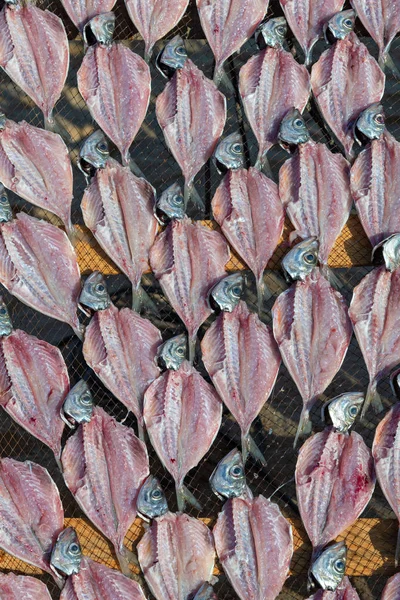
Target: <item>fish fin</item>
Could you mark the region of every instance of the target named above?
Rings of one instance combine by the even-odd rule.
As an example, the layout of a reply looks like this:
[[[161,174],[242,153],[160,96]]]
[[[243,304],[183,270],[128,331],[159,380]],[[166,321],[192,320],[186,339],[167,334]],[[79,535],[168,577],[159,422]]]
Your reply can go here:
[[[76,328],[73,328],[75,334],[81,342],[82,340],[83,342],[84,332],[85,334],[85,329],[84,325],[80,324],[80,326]]]
[[[178,512],[183,512],[186,505],[186,502],[190,504],[198,510],[203,509],[201,505],[190,491],[189,491],[187,487],[183,485],[176,487],[176,491],[178,507]]]
[[[188,184],[185,183],[184,188],[184,192],[185,212],[190,200],[198,212],[200,217],[204,217],[205,213],[205,204],[203,200],[200,196],[193,184],[194,183]]]
[[[126,160],[126,165],[124,164],[124,166],[128,166],[133,174],[137,177],[140,178],[145,178],[145,177],[142,171],[138,165],[132,158],[128,152],[126,159],[124,161]]]
[[[235,89],[227,73],[222,65],[216,65],[214,72],[213,80],[215,85],[219,88],[220,86],[224,88],[224,90],[230,94],[235,94]]]
[[[322,265],[321,267],[321,271],[324,277],[325,277],[332,287],[339,291],[342,287],[342,284],[340,280],[333,270],[326,265]]]
[[[137,423],[138,431],[138,437],[141,441],[145,443],[145,430],[143,425],[138,421]]]
[[[263,466],[267,466],[267,461],[259,448],[250,434],[245,434],[247,435],[242,435],[242,450],[243,462],[245,463],[249,453],[251,454],[255,460],[259,461]]]
[[[196,334],[191,337],[190,335],[189,338],[188,342],[189,346],[189,361],[192,365],[193,364],[195,357],[196,353],[197,335],[198,334]]]
[[[312,55],[313,47],[312,47],[305,51],[305,55],[304,66],[308,69],[310,68],[312,61]]]
[[[400,80],[400,71],[394,62],[387,50],[384,50],[379,57],[379,64],[383,72],[392,74],[396,79]]]
[[[373,409],[375,414],[380,413],[383,409],[383,405],[379,394],[377,390],[377,386],[378,382],[375,380],[369,383],[368,387],[365,401],[363,405],[361,415],[361,419],[364,419],[370,405],[371,405]]]
[[[115,550],[118,562],[121,570],[124,575],[131,578],[133,574],[129,565],[132,564],[138,567],[138,560],[135,554],[127,549],[127,548],[123,546],[118,549],[116,548]]]
[[[399,528],[397,538],[396,548],[395,555],[395,567],[397,568],[399,562],[400,552],[400,526]]]
[[[160,316],[159,310],[154,302],[149,295],[140,284],[136,290],[132,285],[132,310],[139,313],[143,310],[152,314],[156,316]]]
[[[72,139],[70,134],[67,130],[62,124],[59,119],[51,115],[48,117],[44,117],[44,126],[45,130],[46,130],[59,135],[63,139],[66,144],[71,144],[73,140]]]
[[[282,488],[290,483],[294,482],[295,481],[295,477],[293,477],[286,481],[275,489],[273,493],[269,496],[268,500],[272,500],[270,499]]]
[[[263,311],[263,307],[265,296],[266,287],[264,281],[263,276],[263,272],[260,277],[256,282],[257,296],[257,306],[258,314],[260,317]]]
[[[270,165],[269,161],[267,157],[267,154],[262,155],[258,154],[257,160],[254,166],[257,169],[262,172],[268,177],[271,179],[273,179],[272,171]]]
[[[301,414],[300,419],[297,430],[293,445],[293,448],[295,448],[297,444],[298,440],[301,435],[307,435],[311,433],[312,429],[312,424],[310,420],[309,414],[309,410],[307,408],[303,407]]]
[[[87,241],[88,241],[92,242],[92,238],[86,234],[86,232],[82,233],[77,227],[75,224],[74,226],[70,220],[65,226],[68,237],[73,247],[76,248],[77,244],[85,239],[85,235],[87,237]]]

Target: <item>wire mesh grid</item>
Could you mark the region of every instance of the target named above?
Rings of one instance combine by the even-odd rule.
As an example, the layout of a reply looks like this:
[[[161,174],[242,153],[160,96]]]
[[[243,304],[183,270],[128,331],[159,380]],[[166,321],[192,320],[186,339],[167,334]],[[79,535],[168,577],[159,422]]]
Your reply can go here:
[[[299,520],[293,477],[297,456],[292,444],[301,409],[301,398],[286,370],[282,365],[273,394],[254,423],[252,434],[267,459],[267,467],[261,467],[250,459],[247,467],[249,484],[255,494],[261,493],[268,497],[282,484],[287,484],[273,496],[284,514],[296,522],[299,534],[289,577],[279,598],[287,600],[307,598],[306,579],[311,547]],[[378,486],[364,516],[376,520],[376,527],[364,531],[359,521],[351,530],[347,538],[354,574],[353,582],[363,600],[378,598],[388,576],[392,573],[396,532],[394,517]],[[126,410],[99,381],[83,360],[81,344],[66,325],[39,314],[4,292],[15,326],[58,346],[67,364],[72,385],[83,376],[89,382],[96,403],[120,421],[126,417]],[[3,412],[0,424],[0,454],[22,460],[30,459],[47,468],[59,487],[66,517],[74,524],[80,523],[79,532],[84,545],[90,547],[94,558],[115,566],[109,544],[90,527],[85,525],[84,516],[66,487],[50,450],[16,424]],[[55,109],[56,118],[70,136],[69,145],[71,159],[74,165],[83,139],[96,128],[77,89],[77,73],[83,57],[82,40],[68,18],[59,0],[37,0],[37,5],[57,13],[65,24],[70,42],[70,67],[66,85]],[[152,63],[152,95],[148,113],[131,149],[132,157],[159,193],[181,177],[179,168],[166,146],[155,116],[155,100],[165,86],[165,82]],[[186,509],[194,515],[215,520],[222,505],[211,492],[207,481],[217,462],[240,441],[240,430],[228,413],[224,411],[223,423],[217,439],[207,456],[186,478],[186,483],[203,506],[202,512]],[[343,367],[312,412],[314,429],[321,429],[320,411],[323,401],[345,391],[365,390],[368,382],[367,371],[357,343],[353,336]],[[208,77],[212,77],[213,57],[200,26],[195,4],[192,0],[184,18],[168,38],[178,33],[184,37],[189,55]],[[1,106],[8,118],[19,121],[24,119],[34,126],[43,127],[42,115],[29,98],[1,72],[0,76]],[[248,164],[254,164],[257,153],[257,143],[243,114],[238,96],[227,96],[228,114],[225,135],[239,129],[244,137]],[[156,279],[150,274],[143,277],[144,288],[157,300],[160,315],[155,322],[166,338],[183,330],[183,325],[162,296]],[[354,265],[365,264],[366,239],[355,216],[343,247],[335,250],[331,258],[335,266],[344,265],[350,253]],[[143,56],[144,45],[128,17],[122,0],[118,0],[114,9],[117,19],[115,38]],[[388,76],[383,101],[388,129],[400,139],[400,83]],[[276,298],[286,286],[277,268],[284,248],[274,255],[264,278],[270,295],[266,303],[265,321],[270,322],[270,310]],[[221,178],[210,160],[195,180],[196,188],[205,199],[209,218],[211,199]],[[130,306],[130,284],[124,275],[107,276],[108,288],[117,307]],[[336,270],[342,285],[342,292],[349,304],[353,288],[371,268],[366,265]],[[341,151],[323,127],[312,103],[305,111],[307,124],[314,139],[328,144],[333,151]],[[258,50],[252,39],[225,65],[236,90],[239,68]],[[173,483],[150,447],[151,472],[160,478],[172,510],[176,509]],[[72,219],[74,223],[83,223],[80,205],[85,185],[83,175],[74,167],[74,196]],[[371,447],[375,427],[381,417],[369,413],[367,422],[354,427]],[[82,271],[88,273],[104,265],[104,253],[80,255]],[[276,146],[269,154],[272,171],[276,181],[279,168],[288,155]],[[222,571],[216,589],[220,599],[236,598]],[[38,217],[44,213],[10,193],[13,206]],[[255,287],[250,273],[247,278],[246,299],[250,307],[256,307]],[[359,26],[356,32],[376,58],[378,49]],[[388,383],[384,381],[380,387],[386,410],[393,401]],[[372,549],[376,547],[384,559],[378,569],[371,573]],[[2,568],[16,569],[15,559],[0,555]],[[269,17],[282,14],[279,3],[275,0],[270,2]],[[58,589],[48,576],[42,575],[53,597],[58,598]],[[391,53],[396,63],[400,58],[400,43],[395,39]],[[128,545],[141,534],[138,522],[129,534]],[[314,61],[326,47],[321,40],[315,48]],[[301,50],[290,40],[290,46],[302,62]],[[135,419],[129,414],[125,425],[135,427]],[[200,339],[212,320],[212,317],[201,328]],[[208,378],[199,357],[196,366]],[[156,45],[155,55],[163,45],[161,41]],[[233,257],[232,268],[240,263]],[[118,152],[112,154],[119,160]]]

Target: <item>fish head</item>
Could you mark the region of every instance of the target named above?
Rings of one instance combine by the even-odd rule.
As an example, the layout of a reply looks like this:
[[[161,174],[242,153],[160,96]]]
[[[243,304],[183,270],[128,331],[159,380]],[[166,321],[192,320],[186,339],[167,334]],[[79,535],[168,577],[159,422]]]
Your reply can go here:
[[[359,115],[355,125],[355,138],[361,145],[361,141],[358,139],[357,134],[359,132],[369,140],[377,139],[385,132],[385,117],[383,107],[379,102],[372,104]]]
[[[375,246],[372,252],[372,260],[375,265],[384,264],[388,271],[392,272],[400,266],[400,234],[393,234]]]
[[[334,428],[338,431],[344,433],[348,431],[353,424],[360,411],[365,399],[362,392],[343,393],[328,403],[328,411]]]
[[[0,295],[0,335],[1,337],[10,335],[13,331],[13,327],[10,315],[7,307],[2,297]]]
[[[4,186],[0,182],[0,221],[2,223],[11,221],[13,216],[11,207],[9,201],[7,191]]]
[[[400,400],[400,368],[397,368],[391,373],[390,378],[390,383],[393,394]]]
[[[93,412],[94,404],[91,392],[87,382],[81,379],[69,392],[64,402],[63,409],[64,414],[65,414],[72,418],[75,423],[88,423],[91,419]]]
[[[106,282],[102,274],[98,271],[95,271],[89,275],[84,284],[79,299],[79,303],[96,311],[107,309],[111,304],[111,300],[107,290]]]
[[[303,117],[299,110],[294,107],[287,112],[280,125],[278,135],[278,139],[281,144],[285,148],[305,143],[310,140],[310,135]]]
[[[238,132],[234,132],[221,140],[216,149],[214,155],[214,159],[217,169],[220,174],[230,170],[240,169],[245,167],[244,149],[241,134]]]
[[[107,46],[111,45],[115,28],[115,23],[116,19],[113,11],[94,16],[85,26],[83,32],[84,40],[88,46],[98,43]]]
[[[316,238],[312,237],[302,241],[293,247],[282,260],[282,266],[285,276],[288,281],[303,280],[312,272],[317,265],[318,261],[319,244]]]
[[[52,567],[68,576],[79,572],[82,556],[82,551],[76,531],[73,527],[68,527],[61,532],[58,537],[52,552],[50,563]]]
[[[5,128],[7,119],[5,113],[4,114],[2,110],[0,110],[0,131],[1,131]]]
[[[149,475],[140,488],[137,499],[137,512],[145,517],[152,519],[160,516],[164,514],[168,511],[168,504],[164,493],[159,481],[156,477]]]
[[[186,360],[188,347],[186,334],[180,334],[168,340],[158,348],[157,355],[158,362],[162,368],[170,370],[178,370],[183,361]]]
[[[185,216],[185,200],[180,185],[176,182],[167,188],[156,201],[155,212],[157,220],[163,225],[172,220],[182,220]]]
[[[245,495],[247,489],[244,464],[242,455],[238,449],[234,449],[218,463],[209,480],[212,491],[220,498],[230,498],[239,497]]]
[[[329,36],[334,39],[330,41],[338,39],[343,40],[353,30],[355,25],[356,15],[355,11],[351,9],[342,11],[335,14],[326,24],[324,28],[325,37],[328,41]]]
[[[171,78],[177,69],[183,68],[184,65],[188,57],[183,38],[177,34],[176,36],[167,42],[163,50],[158,55],[156,59],[156,67],[165,78]]]
[[[217,597],[213,589],[212,585],[211,585],[207,582],[205,582],[198,591],[195,596],[193,600],[217,600]]]
[[[311,567],[311,573],[319,584],[324,590],[334,591],[341,582],[345,574],[347,551],[346,546],[344,542],[338,542],[326,548],[319,556]]]
[[[243,294],[244,288],[244,279],[242,273],[238,272],[230,275],[219,281],[210,291],[210,304],[212,309],[228,312],[232,312],[239,302]]]
[[[264,50],[267,46],[276,48],[277,47],[282,47],[286,38],[288,30],[286,19],[283,17],[275,17],[262,22],[255,32],[255,36],[256,42],[260,50]]]
[[[109,148],[107,140],[104,134],[101,130],[97,130],[87,138],[81,147],[77,164],[78,167],[84,175],[88,182],[94,176],[97,169],[104,168],[109,157]]]

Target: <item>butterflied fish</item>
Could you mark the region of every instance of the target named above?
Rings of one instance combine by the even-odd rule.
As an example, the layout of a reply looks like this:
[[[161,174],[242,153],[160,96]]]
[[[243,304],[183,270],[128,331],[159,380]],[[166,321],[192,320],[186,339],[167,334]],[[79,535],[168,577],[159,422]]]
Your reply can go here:
[[[309,74],[304,66],[297,63],[292,54],[279,46],[269,47],[249,59],[247,63],[241,68],[239,78],[239,89],[247,118],[258,143],[259,149],[256,167],[261,169],[267,162],[266,156],[269,149],[278,142],[278,134],[281,121],[287,112],[295,106],[301,113],[307,104],[311,90]]]
[[[389,578],[382,593],[381,600],[397,600],[400,596],[400,574],[398,573]]]
[[[261,313],[264,293],[263,273],[282,235],[284,221],[284,209],[279,196],[277,184],[253,167],[248,170],[240,168],[228,172],[217,189],[212,201],[212,208],[214,217],[233,249],[241,256],[253,273],[256,279],[258,299],[258,308]]]
[[[84,221],[102,248],[127,277],[131,280],[133,291],[133,308],[139,309],[140,305],[141,291],[140,283],[142,274],[149,269],[149,251],[154,242],[158,227],[157,221],[154,215],[155,195],[155,190],[145,179],[136,177],[128,167],[123,167],[116,161],[109,158],[105,166],[97,171],[89,186],[85,191],[81,205]]]
[[[192,468],[196,467],[211,447],[221,425],[222,411],[222,403],[214,388],[191,366],[189,362],[185,360],[177,371],[166,371],[149,386],[145,394],[144,405],[144,419],[151,442],[162,463],[174,479],[175,483],[179,510],[183,511],[186,499],[200,509],[199,504],[192,496],[183,483],[185,477]]]
[[[338,586],[335,591],[323,590],[324,589],[319,590],[307,600],[360,600],[356,590],[351,584],[347,577],[343,577],[342,581]]]
[[[356,521],[367,505],[372,495],[375,484],[375,477],[373,461],[370,451],[360,435],[356,433],[341,433],[327,427],[324,431],[315,434],[303,444],[299,452],[295,475],[297,500],[302,521],[313,546],[313,557],[318,557],[325,546]]]
[[[72,429],[77,424],[84,422],[89,422],[92,416],[94,404],[91,392],[87,382],[81,379],[68,393],[64,401],[60,415],[64,422]]]
[[[63,528],[64,512],[57,487],[46,469],[30,461],[22,462],[7,458],[0,460],[0,517],[2,525],[0,529],[0,547],[5,551],[21,560],[41,569],[52,575],[60,588],[63,584],[63,579],[50,566],[50,553],[59,533]]]
[[[86,103],[93,118],[116,146],[120,152],[124,166],[129,166],[130,162],[129,149],[141,126],[146,115],[150,98],[151,86],[151,78],[149,68],[142,58],[120,43],[98,43],[88,48],[77,75],[79,91]],[[113,13],[107,13],[96,18],[96,27],[107,34],[112,27],[114,22]]]
[[[303,407],[294,445],[301,433],[309,433],[312,428],[308,413],[318,398],[329,385],[340,368],[348,348],[352,334],[352,327],[344,299],[338,291],[334,290],[318,269],[314,269],[303,281],[298,281],[278,297],[272,309],[274,335],[284,362],[299,391],[303,401]]]
[[[82,34],[85,25],[95,16],[109,12],[112,10],[115,4],[116,0],[61,0],[63,6],[68,15],[71,20]]]
[[[67,147],[60,136],[51,132],[33,126],[24,121],[17,123],[7,118],[0,125],[0,180],[4,186],[29,202],[45,210],[53,213],[61,219],[69,235],[73,234],[74,229],[71,222],[71,205],[73,197],[73,180],[72,169]]]
[[[215,57],[214,82],[218,85],[221,81],[224,72],[223,67],[226,60],[241,48],[241,47],[254,33],[268,11],[269,0],[197,0],[197,7],[202,28]]]
[[[212,155],[216,145],[224,129],[226,118],[226,99],[217,89],[214,83],[205,77],[203,73],[190,59],[186,59],[182,67],[176,70],[174,75],[156,101],[156,113],[158,122],[163,132],[167,144],[182,171],[185,181],[185,205],[193,192],[193,180],[202,167]],[[199,208],[204,209],[204,202],[198,198]]]
[[[163,368],[168,369],[177,370],[185,359],[187,358],[187,338],[186,334],[181,334],[172,338],[171,338],[158,347],[157,356],[158,362]]]
[[[201,343],[203,360],[207,370],[220,396],[238,423],[241,429],[243,458],[246,460],[249,451],[265,465],[265,460],[249,434],[251,425],[270,396],[277,377],[281,361],[279,351],[270,328],[262,322],[256,314],[250,312],[245,302],[241,301],[231,313],[222,312],[207,331]]]
[[[34,577],[18,575],[11,573],[7,574],[0,574],[0,597],[4,600],[19,600],[23,598],[26,600],[51,600],[50,594],[46,585]]]
[[[296,237],[306,238],[315,237],[319,243],[318,259],[325,268],[330,253],[341,231],[348,219],[352,204],[352,197],[350,191],[350,166],[346,159],[339,153],[332,153],[327,145],[308,139],[305,143],[301,143],[301,137],[306,126],[302,117],[298,110],[294,109],[287,114],[282,122],[280,132],[280,139],[292,145],[297,133],[300,141],[293,156],[284,163],[279,172],[279,194],[295,230],[291,235],[292,239]]]
[[[139,562],[149,588],[156,600],[186,600],[193,597],[205,582],[211,581],[215,557],[214,543],[211,532],[203,522],[186,514],[168,512],[155,520],[139,542],[138,547]]]
[[[357,157],[351,169],[351,191],[361,223],[373,247],[391,235],[400,231],[400,179],[398,175],[398,166],[400,162],[400,143],[385,129],[383,108],[380,104],[376,103],[364,111],[360,116],[357,122],[357,127],[370,141],[366,147]]]
[[[69,48],[67,36],[61,19],[51,12],[40,9],[29,0],[25,3],[20,0],[12,0],[7,2],[0,14],[0,65],[8,75],[35,103],[42,110],[46,126],[51,127],[53,122],[52,112],[55,104],[60,97],[67,76],[69,65]]]
[[[145,480],[145,481],[140,489],[137,499],[137,512],[142,518],[149,519],[153,519],[162,515],[168,511],[168,504],[165,495],[158,479],[151,475]]]
[[[134,414],[138,422],[139,436],[143,438],[143,400],[144,394],[149,385],[158,377],[160,370],[156,363],[157,350],[162,341],[161,332],[149,321],[127,307],[119,311],[112,303],[107,309],[96,312],[86,330],[83,348],[83,354],[86,361],[106,387]]]
[[[51,555],[51,565],[58,571],[59,571],[65,575],[69,576],[75,573],[78,573],[81,567],[82,555],[82,551],[76,531],[73,527],[68,527],[60,533],[54,546]]]
[[[243,455],[235,448],[219,461],[209,480],[212,491],[220,498],[248,497],[252,498],[252,495],[246,483],[245,468],[243,460]]]
[[[347,554],[347,549],[343,541],[331,545],[322,551],[320,555],[316,559],[311,568],[311,573],[323,590],[334,591],[342,581],[345,573]]]
[[[315,44],[320,37],[322,37],[325,23],[338,12],[342,9],[345,0],[325,0],[323,3],[318,0],[306,0],[302,3],[295,0],[279,0],[290,28],[300,45],[305,55],[305,65],[310,65],[312,61],[312,51]]]
[[[208,302],[208,293],[211,287],[225,275],[225,266],[229,259],[229,248],[223,236],[216,231],[212,231],[200,223],[186,218],[182,220],[171,222],[168,226],[157,238],[150,252],[150,264],[155,276],[160,282],[162,289],[172,306],[184,323],[188,331],[189,337],[189,360],[193,361],[198,329],[212,312],[211,308]]]
[[[0,281],[8,291],[30,307],[46,315],[69,324],[79,338],[82,338],[82,328],[77,315],[77,306],[81,287],[79,266],[74,249],[67,236],[61,229],[49,223],[19,212],[15,219],[10,222],[2,224],[0,231]]]
[[[373,103],[379,102],[383,95],[385,84],[385,76],[375,59],[371,55],[368,49],[351,30],[354,25],[354,11],[345,11],[332,18],[330,29],[338,39],[333,45],[322,54],[317,63],[313,65],[311,73],[311,84],[314,97],[325,122],[341,144],[348,159],[353,158],[353,125],[360,112]],[[353,13],[351,16],[345,13]]]
[[[145,57],[147,62],[149,62],[155,43],[167,35],[179,22],[182,18],[189,4],[189,0],[125,0],[125,4],[129,15],[135,26],[141,35],[145,43]]]
[[[219,560],[231,584],[240,600],[275,600],[281,590],[288,575],[289,567],[293,552],[292,528],[282,515],[278,506],[261,495],[253,499],[234,498],[227,501],[218,516],[217,522],[213,530],[216,549]]]
[[[65,482],[79,505],[86,515],[94,524],[113,544],[122,570],[125,574],[130,575],[129,562],[133,558],[124,545],[124,538],[136,516],[136,499],[139,489],[149,473],[148,457],[145,445],[135,435],[132,429],[119,423],[97,406],[90,422],[81,424],[75,434],[68,439],[62,454],[63,471]]]
[[[64,587],[61,593],[60,600],[146,600],[144,593],[138,584],[124,575],[119,571],[110,568],[93,560],[87,556],[83,556],[79,573],[75,574],[68,578]]]

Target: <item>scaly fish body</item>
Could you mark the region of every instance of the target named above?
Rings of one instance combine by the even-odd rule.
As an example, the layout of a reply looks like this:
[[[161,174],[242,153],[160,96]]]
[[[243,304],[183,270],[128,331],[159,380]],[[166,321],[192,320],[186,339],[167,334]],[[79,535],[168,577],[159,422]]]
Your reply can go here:
[[[400,596],[400,574],[398,573],[389,578],[387,582],[385,587],[382,593],[381,600],[399,600]]]
[[[275,600],[282,588],[287,577],[293,552],[292,528],[281,513],[277,505],[260,495],[253,499],[234,498],[226,501],[219,515],[213,530],[217,554],[224,570],[233,588],[241,600]]]
[[[52,600],[47,587],[47,586],[36,578],[28,576],[16,575],[12,573],[0,575],[0,597],[4,600],[20,600],[22,597],[25,600]]]
[[[354,121],[365,108],[381,99],[384,93],[385,81],[385,76],[375,59],[371,56],[367,48],[358,38],[352,30],[344,39],[337,40],[334,45],[323,53],[317,63],[313,65],[311,73],[311,84],[313,93],[319,109],[325,121],[343,147],[347,158],[351,159],[353,155],[352,147],[354,142],[353,129]]]
[[[168,512],[155,520],[139,542],[138,547],[139,562],[150,590],[157,600],[187,600],[193,597],[203,584],[211,580],[214,566],[215,556],[214,544],[211,532],[203,522],[186,514]]]
[[[335,591],[321,590],[323,589],[318,590],[315,594],[308,598],[308,600],[360,600],[356,590],[353,587],[347,577],[344,577],[342,581],[336,589]]]
[[[115,4],[116,0],[61,0],[63,6],[68,15],[71,20],[82,34],[83,29],[87,22],[97,15],[112,11]]]

